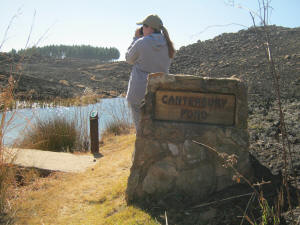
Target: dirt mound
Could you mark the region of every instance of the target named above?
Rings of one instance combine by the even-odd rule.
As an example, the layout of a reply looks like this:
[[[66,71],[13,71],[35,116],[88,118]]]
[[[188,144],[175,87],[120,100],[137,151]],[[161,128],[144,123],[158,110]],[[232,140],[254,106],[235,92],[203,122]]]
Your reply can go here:
[[[242,30],[236,33],[226,33],[209,40],[203,42],[199,41],[193,44],[180,48],[174,59],[170,69],[170,73],[178,74],[178,73],[212,77],[237,77],[245,81],[248,86],[249,122],[250,140],[252,153],[265,165],[271,169],[273,173],[277,174],[283,167],[282,153],[280,145],[281,132],[279,126],[279,115],[277,111],[277,105],[276,96],[274,91],[273,80],[269,72],[266,55],[259,40],[260,35],[265,35],[260,28],[257,33],[253,27],[246,30]],[[296,169],[300,175],[300,126],[297,122],[300,118],[300,75],[300,28],[288,28],[273,26],[268,27],[271,48],[280,76],[281,91],[284,110],[286,114],[286,120],[289,138],[292,144],[292,159]]]
[[[249,95],[259,95],[265,98],[273,98],[272,79],[269,73],[265,52],[259,40],[259,35],[264,35],[260,29],[256,32],[254,28],[246,30],[242,30],[236,33],[225,33],[212,39],[203,42],[199,41],[197,43],[180,48],[170,68],[170,73],[177,73],[190,74],[199,76],[218,77],[226,77],[235,76],[247,82],[249,90]],[[299,90],[300,50],[300,28],[289,28],[270,26],[268,28],[270,35],[271,50],[275,57],[274,59],[278,64],[278,68],[281,73],[281,82],[283,93],[289,97],[300,97],[298,92]]]

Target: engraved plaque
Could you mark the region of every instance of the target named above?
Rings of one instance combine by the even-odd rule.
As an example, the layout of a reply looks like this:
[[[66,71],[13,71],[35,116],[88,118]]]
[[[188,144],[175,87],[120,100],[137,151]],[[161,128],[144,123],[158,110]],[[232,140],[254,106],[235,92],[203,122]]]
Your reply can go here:
[[[155,114],[155,119],[160,120],[178,121],[187,122],[192,122],[210,124],[227,125],[231,126],[234,125],[235,113],[235,96],[231,94],[224,94],[206,93],[192,92],[170,91],[156,91]]]

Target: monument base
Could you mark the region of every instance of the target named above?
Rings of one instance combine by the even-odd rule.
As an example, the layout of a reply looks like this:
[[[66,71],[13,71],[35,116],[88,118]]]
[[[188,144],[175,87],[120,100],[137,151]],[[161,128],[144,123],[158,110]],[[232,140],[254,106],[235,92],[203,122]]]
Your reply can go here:
[[[192,198],[203,199],[214,193],[239,182],[243,182],[243,177],[251,180],[252,170],[249,158],[248,146],[249,146],[247,127],[247,92],[243,83],[236,79],[219,79],[203,78],[186,75],[163,75],[159,77],[150,77],[148,82],[144,105],[142,107],[140,126],[136,139],[134,157],[126,193],[126,199],[128,203],[143,200],[149,197],[159,200],[163,197],[172,193],[181,194]]]

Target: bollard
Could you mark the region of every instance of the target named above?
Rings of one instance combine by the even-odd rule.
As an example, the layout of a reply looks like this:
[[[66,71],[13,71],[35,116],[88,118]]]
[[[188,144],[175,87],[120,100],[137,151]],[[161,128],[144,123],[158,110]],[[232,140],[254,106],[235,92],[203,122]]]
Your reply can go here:
[[[90,114],[90,129],[91,147],[91,151],[93,154],[98,153],[99,153],[99,140],[98,123],[98,115],[97,111],[92,111]]]

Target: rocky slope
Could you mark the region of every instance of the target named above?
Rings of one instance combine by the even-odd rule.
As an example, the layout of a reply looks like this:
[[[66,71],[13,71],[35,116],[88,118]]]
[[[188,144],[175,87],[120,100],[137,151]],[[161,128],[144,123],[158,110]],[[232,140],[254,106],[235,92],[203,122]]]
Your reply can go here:
[[[259,158],[262,163],[267,166],[276,174],[283,168],[283,154],[279,143],[281,136],[278,108],[275,90],[273,82],[274,80],[269,71],[266,55],[260,40],[261,35],[265,35],[260,28],[257,32],[253,27],[247,30],[242,30],[236,33],[226,33],[204,42],[199,41],[196,43],[180,48],[170,68],[170,73],[178,73],[212,77],[228,77],[235,76],[245,81],[248,87],[249,123],[251,150],[254,155]],[[291,142],[292,159],[296,170],[300,173],[300,66],[300,28],[289,28],[270,26],[268,29],[270,36],[270,44],[277,70],[280,74],[280,80],[281,94],[289,138]]]
[[[272,78],[269,73],[266,55],[260,40],[260,36],[265,34],[262,31],[256,32],[254,28],[246,30],[242,30],[236,33],[225,33],[210,40],[203,42],[199,41],[196,43],[179,49],[170,69],[170,73],[176,73],[191,74],[200,76],[217,77],[226,77],[235,76],[247,82],[250,96],[262,95],[266,98],[273,98]],[[300,97],[300,75],[300,28],[291,29],[282,27],[271,26],[269,27],[271,49],[276,63],[281,74],[281,82],[283,93],[289,97]]]

